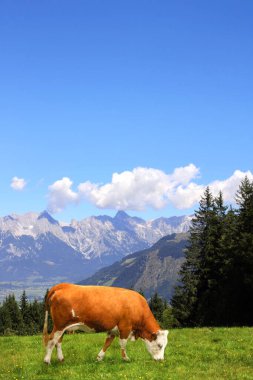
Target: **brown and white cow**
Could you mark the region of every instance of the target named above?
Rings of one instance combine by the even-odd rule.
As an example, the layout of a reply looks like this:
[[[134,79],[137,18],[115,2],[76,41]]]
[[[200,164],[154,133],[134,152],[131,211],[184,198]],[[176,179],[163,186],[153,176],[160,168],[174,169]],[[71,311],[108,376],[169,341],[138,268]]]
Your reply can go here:
[[[45,363],[49,364],[54,347],[56,346],[58,359],[63,362],[63,357],[61,345],[64,331],[82,330],[86,332],[107,332],[108,336],[103,347],[96,358],[99,361],[103,360],[106,351],[116,336],[119,336],[122,359],[128,361],[129,359],[126,353],[126,346],[128,339],[135,340],[139,337],[145,341],[147,349],[155,360],[164,360],[164,351],[167,344],[167,340],[168,330],[162,330],[153,315],[144,297],[134,291],[126,289],[120,288],[100,286],[82,286],[63,283],[55,286],[49,291],[46,301],[46,310],[43,334],[43,338],[46,348]],[[48,311],[50,310],[53,322],[53,329],[50,335],[48,333]]]

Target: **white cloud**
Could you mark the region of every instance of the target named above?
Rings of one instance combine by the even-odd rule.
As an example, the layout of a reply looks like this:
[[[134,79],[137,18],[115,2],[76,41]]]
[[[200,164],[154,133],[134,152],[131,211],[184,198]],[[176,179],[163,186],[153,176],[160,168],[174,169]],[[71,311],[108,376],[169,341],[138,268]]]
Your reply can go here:
[[[14,190],[21,191],[24,189],[27,184],[27,183],[24,178],[19,178],[15,176],[15,177],[12,178],[11,185],[10,185]]]
[[[170,196],[176,186],[182,183],[186,184],[198,175],[199,169],[192,164],[185,167],[175,169],[173,173],[169,175],[158,169],[138,167],[132,170],[113,174],[111,183],[103,185],[98,185],[87,182],[80,184],[78,188],[80,198],[86,199],[100,208],[111,208],[121,210],[144,210],[148,207],[156,209],[164,208],[169,202]]]
[[[191,208],[198,203],[207,185],[209,185],[214,195],[218,194],[220,190],[223,192],[225,201],[233,202],[235,194],[241,181],[246,175],[252,180],[253,176],[251,172],[243,172],[239,170],[235,171],[232,176],[224,180],[217,180],[208,184],[197,184],[195,180],[200,177],[200,170],[194,164],[190,164],[184,167],[176,168],[172,173],[167,174],[159,169],[138,167],[130,171],[125,171],[121,173],[113,173],[111,182],[106,184],[95,184],[88,181],[79,184],[76,191],[72,191],[72,182],[68,177],[57,181],[49,187],[49,205],[48,207],[51,212],[58,212],[62,210],[69,204],[83,201],[87,201],[99,208],[104,209],[129,210],[142,211],[148,208],[161,209],[170,204],[179,209],[186,209]]]
[[[65,177],[62,178],[62,179],[55,182],[51,185],[49,187],[49,195],[48,210],[53,213],[59,212],[63,210],[68,204],[77,202],[78,200],[78,194],[77,194],[71,190],[71,187],[73,183],[69,178]]]
[[[180,184],[172,189],[172,190],[168,196],[168,198],[170,202],[175,208],[180,209],[185,209],[192,208],[195,204],[199,202],[200,198],[204,191],[205,187],[206,186],[195,184],[197,183],[191,182],[186,185],[185,186]]]
[[[239,187],[240,184],[243,179],[247,176],[249,180],[253,181],[253,176],[252,172],[248,171],[247,172],[243,172],[239,170],[235,170],[237,171],[234,171],[233,175],[227,179],[222,181],[221,180],[217,180],[209,184],[210,188],[210,189],[214,195],[217,195],[221,190],[225,201],[232,202],[234,201],[234,196]]]

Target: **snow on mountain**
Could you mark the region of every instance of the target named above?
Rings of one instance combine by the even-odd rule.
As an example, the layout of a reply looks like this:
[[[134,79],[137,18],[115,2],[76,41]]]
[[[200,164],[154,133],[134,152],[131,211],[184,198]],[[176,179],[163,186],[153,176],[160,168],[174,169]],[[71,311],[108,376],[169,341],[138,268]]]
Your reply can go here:
[[[130,216],[123,211],[119,211],[114,217],[106,216],[92,216],[79,221],[73,220],[69,223],[60,223],[51,216],[46,210],[39,214],[30,212],[22,215],[13,214],[0,218],[0,275],[3,274],[6,280],[9,272],[11,278],[22,278],[22,265],[28,269],[23,271],[27,277],[29,274],[47,277],[47,267],[52,277],[54,272],[58,275],[63,274],[65,279],[82,278],[85,274],[90,274],[101,267],[112,263],[129,254],[149,247],[165,235],[187,231],[191,223],[191,216],[183,216],[167,218],[161,218],[150,221],[146,221],[140,218]],[[70,274],[74,269],[75,273]]]

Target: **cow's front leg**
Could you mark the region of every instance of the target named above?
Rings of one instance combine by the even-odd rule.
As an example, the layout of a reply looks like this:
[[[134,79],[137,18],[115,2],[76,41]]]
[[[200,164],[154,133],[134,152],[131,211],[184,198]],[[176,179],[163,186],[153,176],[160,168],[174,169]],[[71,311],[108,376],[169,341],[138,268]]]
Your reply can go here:
[[[130,361],[129,357],[127,355],[126,351],[127,339],[120,339],[119,342],[120,342],[121,352],[122,359],[125,361]]]
[[[98,362],[99,361],[102,361],[105,355],[106,350],[108,349],[115,337],[115,335],[109,335],[107,338],[103,347],[99,353],[97,357]]]
[[[121,350],[121,355],[123,360],[126,361],[130,361],[129,357],[127,356],[126,349],[127,342],[130,335],[130,331],[120,331],[120,337],[119,341]]]

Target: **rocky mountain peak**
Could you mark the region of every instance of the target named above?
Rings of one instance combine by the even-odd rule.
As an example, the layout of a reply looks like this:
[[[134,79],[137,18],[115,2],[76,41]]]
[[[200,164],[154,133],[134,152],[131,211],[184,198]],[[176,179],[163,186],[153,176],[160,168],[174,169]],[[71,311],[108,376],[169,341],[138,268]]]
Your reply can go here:
[[[59,225],[59,222],[52,217],[45,209],[44,211],[40,213],[37,219],[38,220],[43,219],[47,219],[49,223],[56,225]]]
[[[119,210],[116,214],[114,218],[114,219],[119,220],[125,220],[130,218],[130,217],[125,211],[121,210]]]

